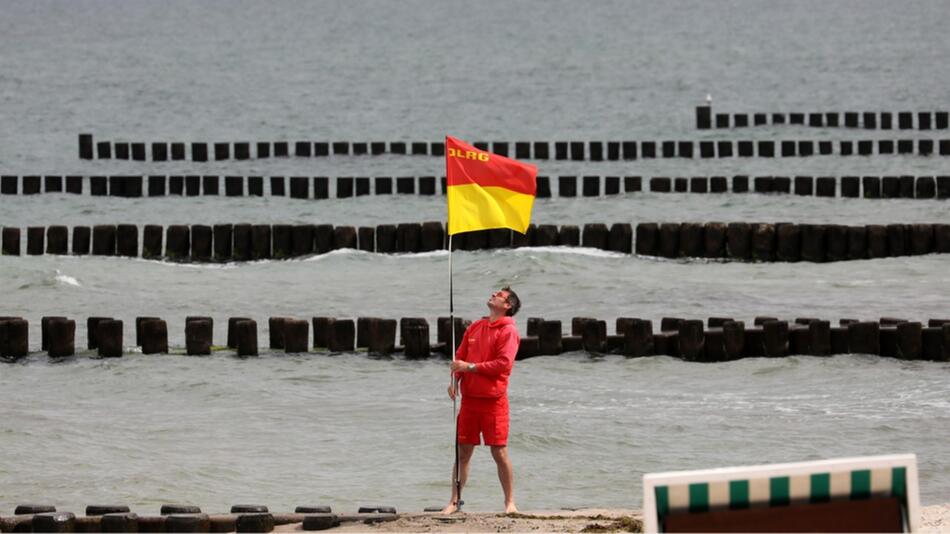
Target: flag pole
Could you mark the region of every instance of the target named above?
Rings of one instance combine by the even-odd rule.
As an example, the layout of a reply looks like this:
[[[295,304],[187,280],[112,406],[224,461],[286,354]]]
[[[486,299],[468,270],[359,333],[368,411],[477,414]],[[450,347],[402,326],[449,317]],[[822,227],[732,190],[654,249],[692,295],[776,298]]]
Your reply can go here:
[[[458,377],[454,371],[450,371],[451,380],[455,393],[453,400],[453,423],[455,427],[455,438],[454,442],[455,452],[454,482],[456,493],[456,512],[461,511],[463,503],[461,498],[460,453],[458,442],[458,399],[460,395]],[[448,348],[451,352],[453,363],[457,358],[455,344],[454,299],[453,272],[452,264],[453,250],[453,235],[450,231],[450,224],[447,220],[446,229],[449,234],[448,242],[449,258],[448,262],[449,266],[449,328],[450,332]],[[447,180],[449,175],[448,160],[446,158],[446,174]],[[448,146],[450,140],[447,135],[445,141]],[[448,202],[447,207],[450,211],[450,206]]]
[[[455,372],[451,372],[451,380],[455,391],[455,395],[453,399],[453,421],[455,425],[455,457],[454,480],[456,495],[456,511],[460,511],[463,503],[461,499],[460,456],[458,441],[458,424],[457,401],[459,396],[458,379]],[[450,313],[449,318],[450,340],[450,344],[448,348],[451,352],[453,362],[456,358],[455,343],[454,303],[452,257],[452,234],[450,234],[448,242],[449,254],[449,301]]]

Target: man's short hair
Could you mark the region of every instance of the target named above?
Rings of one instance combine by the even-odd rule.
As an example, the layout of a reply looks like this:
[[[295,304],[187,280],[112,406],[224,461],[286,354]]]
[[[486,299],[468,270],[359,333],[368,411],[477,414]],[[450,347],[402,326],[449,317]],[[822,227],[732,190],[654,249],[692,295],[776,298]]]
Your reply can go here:
[[[507,292],[508,296],[506,300],[510,307],[506,312],[506,316],[515,316],[520,309],[521,305],[520,299],[516,293],[508,286],[506,286],[501,289]]]

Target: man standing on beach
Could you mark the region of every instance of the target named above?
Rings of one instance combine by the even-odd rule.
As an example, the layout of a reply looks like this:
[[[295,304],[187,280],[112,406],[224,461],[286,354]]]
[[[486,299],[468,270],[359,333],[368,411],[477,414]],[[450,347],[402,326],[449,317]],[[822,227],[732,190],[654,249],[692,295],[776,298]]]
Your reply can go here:
[[[520,342],[520,337],[513,318],[520,308],[520,301],[516,293],[506,286],[493,294],[488,301],[489,315],[475,322],[466,330],[451,367],[459,379],[462,399],[457,424],[460,469],[459,486],[464,487],[469,470],[469,464],[476,445],[480,445],[482,435],[485,445],[490,446],[504,494],[506,514],[517,512],[514,499],[514,482],[513,469],[507,450],[509,424],[508,383]],[[450,514],[458,510],[458,490],[454,478],[457,466],[453,465],[452,498],[442,513]],[[448,387],[448,396],[454,400],[456,392],[454,383]]]

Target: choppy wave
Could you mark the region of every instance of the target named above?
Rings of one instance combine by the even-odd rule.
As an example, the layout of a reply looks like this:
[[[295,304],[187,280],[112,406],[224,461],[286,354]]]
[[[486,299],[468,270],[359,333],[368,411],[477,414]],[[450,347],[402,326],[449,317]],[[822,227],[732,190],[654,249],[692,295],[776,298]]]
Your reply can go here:
[[[56,282],[62,284],[76,287],[80,287],[81,285],[77,279],[71,276],[63,274],[61,271],[57,270],[57,273],[55,277]]]

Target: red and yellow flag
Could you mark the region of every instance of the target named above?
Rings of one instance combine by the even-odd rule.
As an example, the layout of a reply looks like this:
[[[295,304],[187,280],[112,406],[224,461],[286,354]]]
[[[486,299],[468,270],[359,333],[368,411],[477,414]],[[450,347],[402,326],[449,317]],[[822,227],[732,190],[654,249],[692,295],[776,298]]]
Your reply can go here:
[[[448,235],[472,231],[499,228],[510,228],[523,234],[527,231],[536,194],[537,167],[478,149],[450,136],[446,136],[446,166],[448,213]]]

